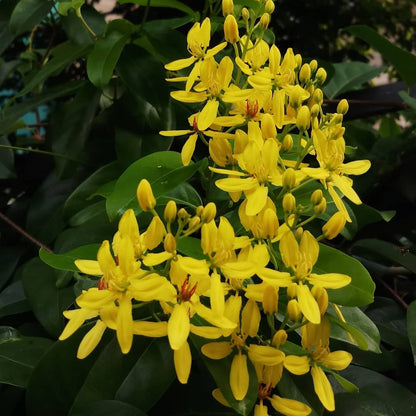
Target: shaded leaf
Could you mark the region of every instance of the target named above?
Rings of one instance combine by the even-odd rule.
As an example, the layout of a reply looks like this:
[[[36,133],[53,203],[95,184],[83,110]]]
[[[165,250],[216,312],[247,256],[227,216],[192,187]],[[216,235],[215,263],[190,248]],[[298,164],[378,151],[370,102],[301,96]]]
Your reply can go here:
[[[114,416],[115,413],[118,416],[147,416],[142,411],[126,403],[120,401],[114,400],[102,400],[87,404],[81,409],[71,414],[71,416]]]
[[[414,363],[416,366],[416,300],[409,305],[409,306],[407,310],[407,330],[411,347],[412,348]]]
[[[141,6],[145,6],[149,5],[151,7],[162,7],[173,8],[184,12],[188,14],[193,17],[197,17],[197,13],[188,6],[179,1],[175,0],[122,0],[118,0],[120,4],[133,3]]]
[[[23,289],[23,285],[21,279],[12,283],[3,290],[0,294],[0,317],[17,314],[30,310],[30,307],[28,303]]]
[[[0,179],[16,178],[14,166],[14,153],[12,149],[2,148],[0,146]],[[3,136],[4,137],[0,137],[0,145],[10,146],[10,143],[7,138]]]
[[[9,25],[10,31],[15,35],[19,35],[30,30],[40,22],[48,13],[52,7],[52,2],[48,0],[20,0],[14,9],[11,15]]]

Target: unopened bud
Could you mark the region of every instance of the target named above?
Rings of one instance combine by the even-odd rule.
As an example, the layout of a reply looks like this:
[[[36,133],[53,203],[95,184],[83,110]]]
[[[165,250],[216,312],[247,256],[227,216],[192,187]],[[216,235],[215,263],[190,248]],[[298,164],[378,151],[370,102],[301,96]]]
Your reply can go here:
[[[281,329],[282,330],[278,330],[274,335],[272,339],[272,344],[277,347],[279,347],[285,343],[287,339],[287,334],[285,330]]]
[[[314,212],[316,216],[320,216],[321,215],[325,212],[327,207],[327,203],[325,198],[323,198],[320,202],[320,203],[314,206]]]
[[[316,104],[321,105],[323,101],[323,93],[321,89],[317,88],[317,90],[316,88],[313,95],[313,99]]]
[[[244,7],[241,12],[242,17],[245,22],[249,22],[248,21],[250,17],[250,14],[247,8],[245,7]]]
[[[269,239],[271,240],[276,237],[278,233],[279,225],[278,219],[276,213],[273,209],[269,208],[267,208],[264,213],[263,218],[264,233],[264,237]]]
[[[170,253],[174,253],[176,251],[177,245],[175,237],[170,233],[169,233],[165,236],[164,243],[164,250]]]
[[[305,83],[310,80],[311,74],[311,69],[309,64],[306,63],[302,65],[302,66],[299,73],[299,78],[300,82]]]
[[[267,285],[263,293],[263,303],[262,301],[263,311],[267,314],[271,314],[269,315],[276,313],[278,308],[278,294],[277,289],[270,285]]]
[[[327,77],[327,73],[325,69],[321,67],[317,70],[315,77],[316,80],[318,81],[319,85],[323,85]]]
[[[316,60],[315,59],[313,60],[309,63],[312,74],[313,73],[317,70],[318,64]]]
[[[316,205],[317,205],[321,202],[323,198],[323,194],[321,189],[316,189],[312,194],[310,198],[311,203],[315,206]]]
[[[236,20],[234,16],[232,14],[228,14],[226,18],[224,24],[224,36],[226,41],[233,44],[237,42],[239,39],[238,25]]]
[[[290,189],[295,186],[296,182],[296,174],[294,169],[293,168],[289,168],[283,173],[282,178],[282,184],[284,188],[289,189]]]
[[[326,289],[322,287],[314,286],[311,290],[312,295],[316,300],[320,310],[320,314],[322,315],[326,312],[328,305],[328,295]]]
[[[337,108],[337,113],[344,115],[348,112],[349,106],[348,101],[345,99],[343,99],[338,103]]]
[[[296,239],[299,241],[301,240],[302,236],[304,231],[302,227],[298,227],[300,228],[297,228],[294,234]]]
[[[267,0],[265,6],[265,12],[271,14],[274,12],[275,8],[275,6],[273,0]]]
[[[286,193],[283,198],[282,204],[284,212],[288,214],[289,214],[295,211],[296,205],[296,200],[294,196],[290,193]]]
[[[268,13],[263,13],[263,14],[260,19],[259,26],[262,31],[265,31],[267,28],[270,22],[270,14]]]
[[[188,231],[193,229],[197,227],[198,227],[201,222],[201,218],[198,216],[194,216],[189,220],[188,227]]]
[[[262,119],[261,122],[261,128],[262,134],[264,139],[271,138],[275,138],[277,134],[276,128],[273,117],[271,114],[267,113],[265,114],[264,114]]]
[[[234,5],[233,0],[222,0],[222,11],[224,16],[226,16],[230,14],[233,14],[234,10]]]
[[[201,216],[204,209],[205,208],[201,205],[200,205],[196,208],[195,212],[195,216],[196,215],[200,217]]]
[[[204,207],[202,212],[201,217],[202,222],[203,222],[207,223],[211,221],[215,218],[217,210],[216,207],[215,203],[211,202]]]
[[[301,106],[297,113],[296,121],[296,125],[298,129],[303,131],[308,129],[310,125],[310,118],[311,120],[309,107],[305,106]]]
[[[294,322],[296,322],[300,320],[302,315],[302,313],[299,305],[297,300],[296,299],[292,299],[288,302],[287,307],[287,312],[290,320]]]
[[[145,179],[142,179],[139,184],[137,190],[137,196],[138,202],[140,206],[143,211],[151,211],[155,207],[156,203],[155,197],[154,197],[150,183]]]
[[[293,146],[293,139],[291,135],[287,134],[283,139],[282,146],[282,151],[285,152],[289,152],[292,150]]]
[[[319,115],[321,106],[317,104],[314,104],[311,109],[311,118],[315,118]]]
[[[181,208],[178,212],[178,217],[181,221],[185,221],[189,220],[190,216],[190,214],[183,208]]]
[[[293,298],[297,297],[297,291],[298,285],[295,283],[290,283],[287,288],[287,295],[289,298]]]
[[[175,201],[171,200],[167,203],[167,204],[164,211],[164,218],[167,223],[172,223],[176,218],[177,210],[177,206]]]
[[[345,226],[346,222],[346,218],[344,213],[340,211],[338,211],[333,215],[331,217],[322,228],[322,230],[323,234],[326,239],[332,239],[336,237],[343,229]]]
[[[300,54],[296,54],[294,57],[296,64],[296,68],[300,68],[302,64],[302,56]]]

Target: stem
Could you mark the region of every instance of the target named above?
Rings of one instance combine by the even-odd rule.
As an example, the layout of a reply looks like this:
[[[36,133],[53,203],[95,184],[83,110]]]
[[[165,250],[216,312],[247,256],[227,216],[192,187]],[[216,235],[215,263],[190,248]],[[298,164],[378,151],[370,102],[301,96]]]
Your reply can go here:
[[[0,212],[0,218],[18,232],[22,235],[27,239],[36,245],[42,248],[46,251],[50,253],[53,253],[53,251],[38,240],[28,233],[15,223],[9,218],[7,216]]]
[[[81,8],[80,6],[77,10],[76,8],[76,14],[83,24],[90,34],[96,39],[97,37],[96,33],[95,33],[87,23],[83,17],[81,12]]]

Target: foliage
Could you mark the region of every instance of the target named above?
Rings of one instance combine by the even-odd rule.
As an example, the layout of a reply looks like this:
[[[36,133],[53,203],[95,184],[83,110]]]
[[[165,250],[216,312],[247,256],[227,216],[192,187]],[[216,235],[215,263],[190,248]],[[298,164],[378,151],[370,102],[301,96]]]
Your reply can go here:
[[[5,415],[91,414],[154,415],[163,413],[176,414],[329,414],[336,402],[335,414],[413,414],[416,405],[414,371],[416,341],[414,228],[411,215],[405,216],[415,200],[411,177],[415,138],[414,62],[412,33],[395,21],[414,19],[401,2],[360,1],[362,21],[351,21],[357,6],[354,2],[336,2],[342,21],[335,22],[327,4],[302,5],[304,13],[315,13],[322,19],[306,18],[301,46],[296,44],[301,13],[293,2],[278,2],[253,0],[205,1],[197,11],[194,2],[155,0],[119,1],[116,10],[124,17],[109,21],[82,0],[61,1],[3,0],[0,10],[0,82],[2,86],[0,122],[1,233],[0,314],[0,391]],[[356,61],[332,64],[303,57],[295,53],[337,61],[363,51],[363,43],[350,43],[350,37],[332,42],[340,26],[378,51],[407,86],[397,99],[404,110],[375,119],[348,120],[348,105],[342,97],[363,89],[374,77],[388,69]],[[397,36],[396,45],[376,32],[381,24],[389,38]],[[320,38],[305,35],[318,25]],[[406,128],[396,124],[399,115],[407,120]],[[356,192],[379,209],[361,203]],[[330,45],[330,55],[321,52]]]

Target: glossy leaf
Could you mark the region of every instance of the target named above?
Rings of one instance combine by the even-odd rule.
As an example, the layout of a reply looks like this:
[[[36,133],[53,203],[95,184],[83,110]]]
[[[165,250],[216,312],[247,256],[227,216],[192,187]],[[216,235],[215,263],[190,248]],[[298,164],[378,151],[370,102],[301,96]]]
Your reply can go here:
[[[16,5],[16,0],[3,0],[0,9],[0,53],[2,53],[9,45],[13,40],[15,36],[10,30],[9,25],[10,17]]]
[[[26,387],[29,379],[34,368],[45,352],[54,343],[50,339],[38,337],[23,337],[19,336],[0,341],[0,382],[3,383],[21,387]]]
[[[133,30],[134,26],[126,20],[113,20],[108,25],[104,37],[98,39],[93,50],[87,58],[87,73],[90,80],[96,87],[103,87],[108,84],[113,74],[114,69],[123,49],[129,38]]]
[[[346,287],[339,289],[328,289],[329,300],[334,303],[347,306],[362,306],[367,305],[373,301],[373,297],[375,285],[369,274],[362,264],[357,260],[347,255],[340,251],[326,245],[320,244],[320,251],[318,260],[314,268],[314,272],[319,274],[328,273],[338,273],[345,274],[351,277],[351,283]]]
[[[35,26],[46,16],[52,7],[52,3],[48,0],[20,0],[14,9],[11,15],[9,25],[10,29],[13,34],[18,35],[31,30]]]
[[[346,31],[368,43],[371,47],[381,53],[382,57],[393,65],[407,85],[410,86],[416,84],[416,75],[414,68],[416,65],[416,56],[409,52],[398,47],[379,34],[375,30],[368,26],[362,25],[358,25],[345,28]]]
[[[2,247],[0,254],[0,263],[2,266],[0,269],[0,291],[5,286],[12,275],[24,251],[21,246],[10,246],[8,247]]]
[[[196,17],[196,13],[188,6],[179,1],[175,0],[123,0],[119,0],[119,4],[132,3],[142,6],[161,7],[174,8],[190,15],[191,16]]]
[[[178,204],[187,206],[191,208],[196,209],[200,205],[202,205],[202,201],[197,191],[189,184],[185,182],[175,188],[165,196],[162,196],[160,199],[161,204],[163,204],[165,200],[166,204],[170,200],[174,200]]]
[[[392,407],[369,392],[359,392],[357,393],[344,393],[336,394],[336,406],[335,411],[330,415],[339,416],[348,416],[352,415],[357,416],[397,416],[398,414],[394,411]]]
[[[131,207],[138,214],[141,210],[137,202],[136,193],[137,187],[141,179],[147,179],[151,184],[154,195],[156,199],[166,194],[193,175],[201,166],[206,160],[187,166],[183,166],[181,161],[180,154],[175,152],[156,152],[142,158],[130,166],[120,177],[117,182],[113,191],[107,200],[107,212],[111,221],[113,221],[125,211]]]
[[[325,94],[330,98],[334,98],[339,96],[346,92],[360,88],[365,83],[376,77],[385,70],[385,67],[375,67],[363,62],[343,62],[341,63],[334,63],[333,65],[335,72],[323,89]]]
[[[416,301],[415,299],[409,306],[407,310],[407,329],[409,340],[412,350],[414,362],[415,366],[416,364]]]
[[[26,298],[21,280],[17,280],[1,291],[0,296],[0,318],[5,316],[17,314],[27,312],[30,308]]]
[[[177,249],[180,253],[193,258],[198,259],[205,259],[207,258],[204,254],[201,247],[201,240],[194,237],[184,237],[179,240],[178,243]]]
[[[69,219],[69,225],[73,227],[80,226],[88,222],[96,219],[101,221],[102,215],[106,213],[105,200],[101,200],[99,201],[87,206]]]

